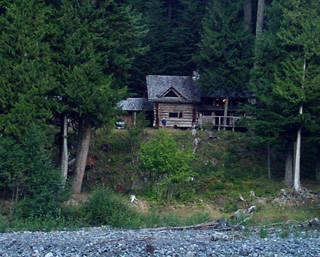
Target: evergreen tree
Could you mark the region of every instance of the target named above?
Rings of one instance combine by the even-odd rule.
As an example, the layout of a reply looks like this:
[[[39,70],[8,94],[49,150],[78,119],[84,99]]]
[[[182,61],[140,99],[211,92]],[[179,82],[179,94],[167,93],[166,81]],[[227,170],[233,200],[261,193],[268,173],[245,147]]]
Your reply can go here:
[[[229,1],[211,1],[207,9],[207,13],[203,20],[202,29],[201,40],[199,44],[199,53],[195,56],[200,72],[200,83],[204,89],[210,92],[214,92],[219,91],[226,96],[225,111],[225,116],[227,116],[227,111],[230,93],[237,93],[245,91],[247,86],[248,80],[249,70],[251,66],[250,39],[250,34],[246,32],[243,25],[242,10],[242,6],[240,2]]]
[[[193,71],[197,71],[197,65],[194,61],[193,56],[196,52],[198,48],[198,44],[200,40],[201,26],[202,26],[201,22],[205,13],[206,7],[208,0],[200,0],[196,1],[184,0],[180,0],[181,6],[177,11],[177,25],[174,31],[174,35],[176,43],[176,49],[177,55],[173,67],[168,68],[174,70],[176,75],[193,75]]]
[[[94,2],[82,0],[64,0],[59,8],[58,17],[58,28],[55,46],[57,55],[57,63],[59,86],[52,93],[52,97],[58,100],[57,111],[65,114],[78,124],[78,143],[75,168],[75,175],[73,183],[73,193],[80,193],[86,164],[92,130],[102,126],[111,120],[115,113],[114,108],[124,90],[128,77],[128,71],[136,54],[142,50],[140,39],[144,32],[144,27],[140,25],[139,17],[132,14],[131,9],[125,5],[112,1],[98,1]]]
[[[191,75],[196,68],[196,64],[192,57],[197,49],[197,45],[200,39],[201,21],[205,12],[205,8],[208,0],[199,0],[195,1],[185,0],[153,0],[149,1],[135,0],[127,0],[142,13],[143,19],[148,28],[148,32],[146,36],[145,41],[149,48],[147,52],[136,59],[133,73],[133,78],[130,82],[129,89],[132,92],[137,92],[141,95],[146,94],[145,76],[149,74],[172,75]]]
[[[319,76],[319,73],[312,73],[311,63],[314,57],[319,55],[320,46],[320,37],[318,32],[320,32],[320,18],[319,20],[320,9],[318,1],[311,1],[307,2],[300,0],[293,0],[290,4],[281,6],[282,16],[280,29],[278,36],[282,43],[282,47],[291,48],[289,57],[285,61],[280,69],[281,75],[276,74],[276,90],[280,95],[296,107],[298,114],[299,119],[303,120],[303,107],[306,103],[306,94],[309,87],[313,87],[314,78]],[[298,192],[301,188],[300,183],[301,136],[302,124],[298,128],[297,133],[295,159],[294,189]],[[285,79],[284,81],[282,74],[285,73]]]
[[[255,110],[256,120],[252,122],[256,125],[256,131],[263,139],[277,144],[282,143],[287,146],[286,171],[286,183],[292,186],[292,168],[295,168],[295,188],[298,192],[300,188],[300,154],[301,130],[304,126],[306,119],[311,115],[303,115],[302,109],[303,105],[311,103],[306,100],[311,89],[316,90],[315,83],[319,74],[315,65],[317,65],[318,55],[319,38],[314,35],[314,31],[319,31],[319,22],[317,22],[319,9],[314,0],[307,3],[303,1],[290,1],[280,0],[273,3],[271,10],[268,14],[269,22],[267,22],[267,28],[262,38],[261,43],[262,49],[259,53],[258,64],[255,71],[257,76],[255,92],[259,100]],[[292,144],[296,139],[296,152],[294,156]],[[294,166],[292,163],[294,158]]]
[[[52,74],[51,52],[48,44],[52,28],[49,21],[50,17],[51,9],[45,6],[42,1],[34,0],[29,1],[21,0],[15,1],[2,1],[2,13],[0,16],[0,25],[2,29],[0,36],[0,127],[1,133],[19,138],[23,137],[27,128],[35,125],[44,126],[47,119],[51,117],[49,109],[49,102],[46,96],[51,87],[55,84]]]

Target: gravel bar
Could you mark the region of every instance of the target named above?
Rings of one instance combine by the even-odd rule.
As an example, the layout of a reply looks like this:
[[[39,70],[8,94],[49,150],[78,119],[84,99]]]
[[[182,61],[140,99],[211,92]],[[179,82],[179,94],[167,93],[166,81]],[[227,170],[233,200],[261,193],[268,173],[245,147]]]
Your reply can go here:
[[[73,257],[96,256],[163,256],[170,257],[223,256],[281,256],[285,257],[294,256],[320,256],[320,231],[318,230],[291,232],[284,238],[281,237],[281,230],[269,232],[266,238],[261,238],[258,232],[254,232],[248,236],[242,231],[238,231],[218,232],[212,229],[205,229],[197,230],[193,229],[177,230],[154,230],[150,229],[130,230],[116,230],[105,227],[99,227],[95,228],[88,228],[75,231],[35,232],[17,232],[0,234],[0,257],[26,256],[39,257],[57,257],[68,256]]]

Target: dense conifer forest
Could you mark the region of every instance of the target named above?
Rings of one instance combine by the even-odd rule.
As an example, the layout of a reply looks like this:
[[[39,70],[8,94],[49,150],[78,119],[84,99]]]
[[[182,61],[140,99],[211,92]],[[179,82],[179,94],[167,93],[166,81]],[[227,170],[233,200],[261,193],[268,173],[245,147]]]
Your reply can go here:
[[[0,0],[0,196],[16,203],[12,215],[22,218],[60,215],[59,207],[68,197],[65,191],[81,193],[88,163],[93,139],[102,133],[110,134],[119,111],[115,108],[118,102],[127,97],[142,97],[146,95],[145,75],[177,75],[192,76],[195,71],[199,74],[199,86],[208,92],[223,91],[227,96],[233,92],[251,92],[256,98],[256,104],[241,106],[250,118],[245,120],[250,143],[266,151],[269,161],[265,163],[270,179],[284,179],[285,184],[297,192],[301,191],[301,177],[320,181],[320,121],[319,117],[320,87],[320,4],[317,0],[89,0]],[[191,163],[194,157],[187,148],[183,154],[170,138],[168,143],[173,152],[168,153],[177,172],[170,174],[170,167],[161,174],[166,180],[158,181],[150,174],[155,183],[169,183],[183,180],[194,175]],[[130,129],[127,150],[140,153],[138,157],[151,172],[150,156],[143,155],[145,151],[163,147],[155,141],[153,145],[142,146],[142,127]],[[272,171],[272,158],[275,154],[279,156],[284,172]]]

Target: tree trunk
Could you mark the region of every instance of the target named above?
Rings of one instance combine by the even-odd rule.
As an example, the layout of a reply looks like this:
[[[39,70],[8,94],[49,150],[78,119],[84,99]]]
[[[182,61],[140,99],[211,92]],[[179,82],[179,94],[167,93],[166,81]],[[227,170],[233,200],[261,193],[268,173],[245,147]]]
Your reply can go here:
[[[244,4],[243,8],[244,12],[244,27],[246,31],[251,31],[252,29],[251,24],[252,26],[252,4],[251,0],[244,0]]]
[[[294,189],[297,193],[298,192],[301,190],[300,177],[300,169],[301,149],[301,126],[298,130],[297,135],[296,145],[295,160],[295,166],[294,185]],[[306,55],[304,58],[303,68],[302,83],[302,89],[304,89],[304,84],[306,69]],[[303,99],[299,107],[299,115],[302,116],[303,114]]]
[[[136,127],[137,114],[138,113],[134,111],[133,114],[133,126]]]
[[[271,152],[270,143],[267,143],[267,159],[268,175],[268,179],[271,179]]]
[[[61,161],[61,172],[62,186],[64,187],[66,183],[68,171],[68,153],[67,138],[68,128],[67,119],[67,115],[63,115],[62,134],[62,142]]]
[[[256,37],[260,37],[258,36],[262,33],[263,27],[264,15],[265,1],[266,0],[258,0],[257,14],[256,29]]]
[[[256,27],[256,31],[255,48],[255,58],[257,59],[259,55],[259,42],[260,36],[263,30],[264,13],[265,1],[266,0],[258,0],[257,14]],[[254,68],[256,68],[257,62],[256,60],[254,63]]]
[[[301,149],[301,128],[299,128],[297,134],[296,144],[295,161],[294,181],[294,188],[296,192],[299,192],[301,190],[300,179],[300,167]],[[299,109],[299,114],[302,115],[303,113],[303,106],[301,103]]]
[[[84,122],[80,127],[79,136],[79,140],[76,159],[75,168],[74,181],[73,179],[72,192],[75,194],[79,194],[81,191],[82,183],[87,161],[88,154],[90,142],[91,132],[91,125],[86,122]]]
[[[228,111],[229,103],[229,97],[226,97],[226,100],[224,104],[224,118],[223,120],[224,130],[226,130],[227,122]]]
[[[292,187],[293,183],[293,150],[292,143],[289,143],[286,150],[286,154],[285,171],[285,175],[284,182],[288,187]]]

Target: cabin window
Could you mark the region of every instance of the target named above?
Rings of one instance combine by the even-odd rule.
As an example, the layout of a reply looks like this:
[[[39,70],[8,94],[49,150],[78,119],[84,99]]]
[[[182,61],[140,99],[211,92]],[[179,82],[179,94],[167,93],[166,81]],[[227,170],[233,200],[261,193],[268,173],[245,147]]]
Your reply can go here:
[[[183,112],[179,112],[179,118],[183,118]]]
[[[169,114],[169,118],[177,118],[178,117],[178,113],[176,112],[170,112]]]

